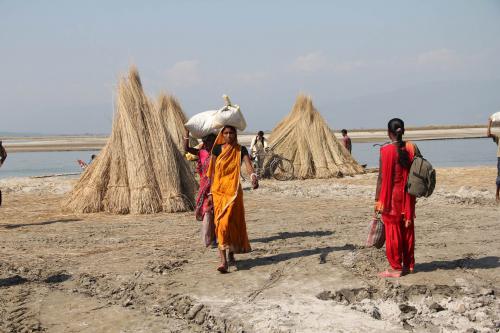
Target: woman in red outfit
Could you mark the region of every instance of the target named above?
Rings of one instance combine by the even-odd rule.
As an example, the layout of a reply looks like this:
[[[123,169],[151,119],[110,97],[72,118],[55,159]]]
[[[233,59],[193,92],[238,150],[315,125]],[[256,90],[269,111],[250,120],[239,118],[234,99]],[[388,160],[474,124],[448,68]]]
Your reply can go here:
[[[414,229],[415,207],[416,198],[405,191],[410,167],[414,157],[418,152],[418,148],[412,143],[403,141],[404,123],[401,119],[395,118],[388,122],[388,135],[392,142],[380,148],[380,163],[375,202],[375,214],[382,214],[382,220],[385,226],[386,240],[386,254],[391,268],[378,274],[382,277],[399,277],[404,273],[413,272],[415,262],[414,257]]]

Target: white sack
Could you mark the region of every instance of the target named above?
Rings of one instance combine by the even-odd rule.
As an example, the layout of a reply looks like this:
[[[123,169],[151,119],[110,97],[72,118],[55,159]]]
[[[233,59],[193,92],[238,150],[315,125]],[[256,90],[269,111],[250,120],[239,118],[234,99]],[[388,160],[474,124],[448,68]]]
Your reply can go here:
[[[235,127],[238,131],[244,131],[247,125],[243,115],[239,107],[240,106],[227,106],[217,111],[214,115],[213,122],[213,126],[220,129],[225,126],[231,126]]]
[[[493,123],[500,124],[500,112],[497,112],[493,114],[490,118],[493,122]]]
[[[215,127],[213,123],[215,113],[219,111],[216,110],[212,110],[208,111],[202,112],[193,116],[186,122],[185,126],[190,132],[191,136],[196,137],[194,138],[200,139],[210,134],[216,134],[219,128]]]

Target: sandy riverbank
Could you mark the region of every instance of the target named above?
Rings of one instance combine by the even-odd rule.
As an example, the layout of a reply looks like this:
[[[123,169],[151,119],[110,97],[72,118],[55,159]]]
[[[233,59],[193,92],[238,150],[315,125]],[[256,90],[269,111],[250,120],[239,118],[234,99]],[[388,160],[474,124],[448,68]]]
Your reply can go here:
[[[11,137],[3,138],[4,145],[9,152],[25,152],[48,151],[72,151],[99,150],[104,146],[107,140],[107,136],[49,136],[45,137]],[[460,128],[419,128],[408,130],[405,137],[409,140],[416,140],[449,139],[476,138],[485,137],[486,128],[480,127],[462,127]],[[387,137],[386,131],[382,130],[356,130],[349,133],[353,142],[368,142],[385,141]],[[245,145],[249,146],[255,134],[239,134],[239,142]],[[336,133],[337,138],[341,137],[340,133]]]
[[[95,332],[342,332],[464,332],[470,328],[480,332],[494,332],[499,326],[497,293],[500,280],[500,246],[498,242],[500,207],[493,203],[495,168],[482,167],[438,169],[438,188],[432,198],[418,201],[416,227],[416,273],[397,280],[381,280],[375,274],[386,267],[384,251],[363,247],[372,204],[376,173],[340,179],[281,182],[264,180],[260,189],[253,191],[244,186],[248,228],[253,250],[250,254],[237,256],[238,266],[225,276],[216,272],[217,259],[215,250],[203,248],[199,236],[199,224],[190,213],[143,216],[115,216],[104,214],[77,215],[61,213],[58,205],[74,182],[75,178],[11,179],[0,180],[5,203],[0,210],[0,331]]]

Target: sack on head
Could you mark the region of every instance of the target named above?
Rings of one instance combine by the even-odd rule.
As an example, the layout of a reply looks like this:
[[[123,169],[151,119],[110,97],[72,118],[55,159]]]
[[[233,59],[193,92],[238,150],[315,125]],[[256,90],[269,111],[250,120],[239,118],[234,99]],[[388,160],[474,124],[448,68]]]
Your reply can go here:
[[[186,122],[185,127],[189,130],[191,135],[197,139],[201,139],[206,136],[210,134],[215,134],[218,132],[218,128],[214,127],[213,120],[214,122],[214,114],[219,111],[214,110],[210,110],[212,111],[207,111],[199,113],[193,116]]]
[[[241,111],[238,105],[233,106],[226,106],[221,109],[214,114],[213,122],[213,126],[219,128],[226,126],[231,126],[235,128],[240,131],[245,130],[247,124]]]
[[[410,168],[409,173],[407,185],[407,192],[412,195],[416,197],[429,197],[433,193],[436,183],[436,173],[430,162],[428,161],[420,155],[416,155],[414,159]]]

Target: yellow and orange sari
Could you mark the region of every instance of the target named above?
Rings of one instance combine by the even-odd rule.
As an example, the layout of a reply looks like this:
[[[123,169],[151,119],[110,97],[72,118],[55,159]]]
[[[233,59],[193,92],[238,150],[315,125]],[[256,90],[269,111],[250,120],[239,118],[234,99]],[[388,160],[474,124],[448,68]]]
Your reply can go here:
[[[207,172],[208,177],[214,170],[214,175],[211,187],[211,191],[214,205],[214,220],[218,245],[219,249],[237,253],[246,253],[251,251],[246,228],[243,198],[243,192],[240,183],[241,155],[241,146],[238,144],[222,148],[221,154],[215,159],[215,165],[212,160]],[[219,134],[214,144],[215,146],[223,143],[222,133]]]

